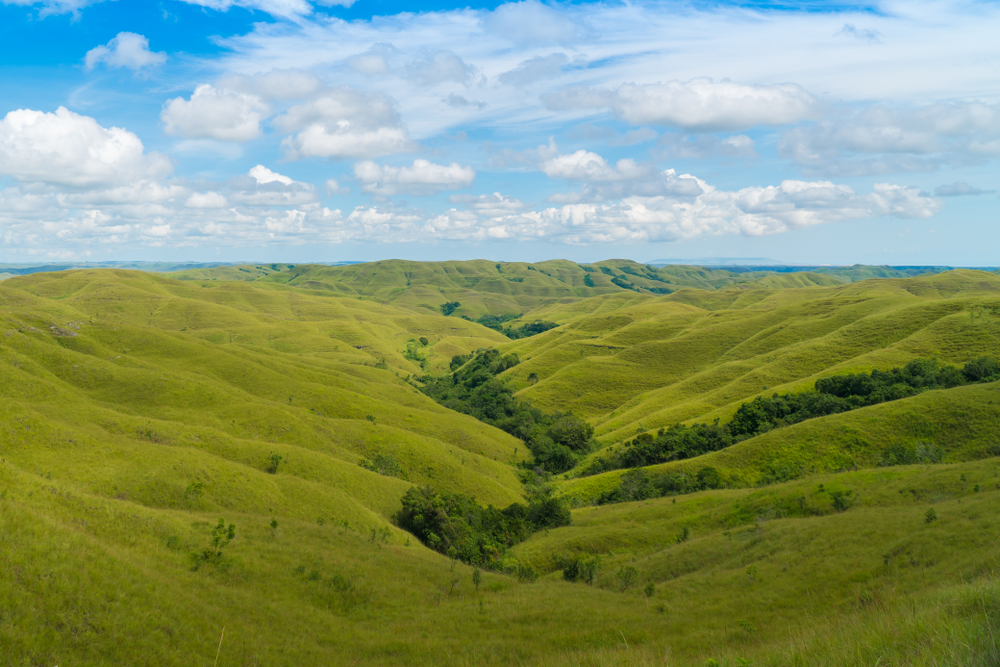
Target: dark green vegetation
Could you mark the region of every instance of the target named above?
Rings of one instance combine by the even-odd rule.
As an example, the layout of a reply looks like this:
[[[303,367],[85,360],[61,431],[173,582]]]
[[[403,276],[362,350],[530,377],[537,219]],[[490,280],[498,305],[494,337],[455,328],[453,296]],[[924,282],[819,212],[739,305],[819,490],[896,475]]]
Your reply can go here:
[[[472,321],[504,334],[508,338],[514,340],[524,338],[543,333],[558,326],[555,322],[533,321],[517,327],[503,325],[508,322],[520,318],[522,314],[509,314],[507,315],[483,315]],[[466,317],[463,319],[471,319]]]
[[[0,284],[0,616],[0,662],[16,665],[522,665],[991,666],[998,663],[1000,491],[1000,385],[989,362],[1000,350],[1000,278],[971,270],[846,284],[824,273],[741,273],[610,261],[594,265],[390,262],[341,268],[270,265],[197,269],[183,281],[129,271],[82,271],[14,277]],[[640,468],[574,476],[645,433],[721,428],[757,399],[786,402],[769,429],[716,450]],[[792,397],[813,392],[844,400],[878,394],[872,379],[933,357],[936,388],[788,424]],[[529,449],[525,425],[572,453],[576,470],[548,478]],[[557,327],[517,341],[462,317],[524,313],[504,326],[553,321]],[[420,376],[447,393],[469,414],[444,407],[414,386]],[[473,416],[476,412],[507,425],[518,438]],[[460,302],[450,318],[438,306]]]
[[[493,348],[470,355],[456,355],[451,362],[452,373],[437,377],[425,376],[420,378],[423,392],[445,407],[467,414],[509,433],[523,441],[534,456],[534,464],[550,472],[558,473],[566,471],[574,466],[581,456],[594,448],[593,427],[573,415],[559,412],[546,413],[523,400],[516,399],[509,384],[496,376],[518,365],[518,355],[505,355]]]
[[[402,498],[402,508],[395,517],[398,526],[414,534],[427,546],[450,557],[471,564],[523,576],[525,572],[515,561],[504,563],[509,548],[525,539],[538,530],[569,525],[571,521],[570,511],[557,499],[551,497],[534,499],[526,506],[516,502],[503,510],[478,505],[474,499],[455,493],[437,493],[429,487],[411,488]]]
[[[940,364],[936,359],[915,359],[902,368],[864,373],[837,375],[818,380],[813,391],[758,397],[752,401],[741,404],[727,424],[696,424],[689,427],[679,423],[668,429],[661,428],[656,434],[643,433],[604,457],[591,462],[582,474],[596,474],[604,471],[645,466],[685,459],[720,450],[733,444],[778,428],[798,423],[808,419],[846,412],[854,409],[909,397],[934,389],[947,389],[967,384],[1000,380],[1000,363],[988,356],[972,360],[960,370],[953,366]],[[672,476],[662,479],[658,487],[664,492],[718,487],[718,473],[709,467],[700,472],[696,483]],[[925,458],[898,448],[890,458],[899,464],[920,462]],[[638,499],[633,492],[604,496],[604,498]],[[713,471],[714,485],[700,478],[708,470]]]

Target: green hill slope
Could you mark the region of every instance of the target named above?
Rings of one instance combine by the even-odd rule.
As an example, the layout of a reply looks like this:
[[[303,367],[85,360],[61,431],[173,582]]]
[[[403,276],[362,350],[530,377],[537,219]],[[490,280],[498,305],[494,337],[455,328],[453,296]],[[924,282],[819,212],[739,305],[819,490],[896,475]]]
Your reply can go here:
[[[484,260],[444,262],[415,262],[398,259],[345,266],[266,264],[186,270],[169,275],[182,280],[253,281],[283,284],[306,290],[358,297],[438,313],[442,304],[456,301],[462,305],[453,314],[475,319],[483,315],[505,315],[522,313],[554,303],[571,303],[584,298],[607,294],[667,294],[683,288],[715,289],[735,284],[773,288],[840,285],[841,279],[816,273],[781,274],[773,272],[740,273],[689,266],[650,267],[628,260],[607,260],[591,265],[581,265],[561,259],[532,264],[516,262],[493,262]]]
[[[556,329],[507,345],[504,349],[518,353],[523,362],[506,373],[523,397],[545,409],[571,410],[588,418],[603,443],[610,444],[633,436],[640,428],[653,429],[685,421],[727,418],[741,403],[758,395],[810,387],[817,378],[834,373],[902,365],[916,356],[936,356],[953,364],[1000,350],[1000,318],[995,307],[1000,303],[1000,277],[986,272],[957,271],[939,275],[902,280],[867,281],[843,286],[772,290],[740,285],[711,292],[683,290],[665,297],[610,295],[567,305],[548,306],[529,313],[562,324]],[[539,379],[535,385],[526,380],[532,373]]]
[[[806,386],[825,372],[894,364],[932,353],[955,363],[996,349],[997,277],[970,271],[902,281],[772,289],[756,284],[655,296],[612,285],[606,293],[506,294],[490,308],[515,306],[563,325],[517,343],[477,324],[421,307],[416,283],[394,297],[370,275],[365,288],[294,284],[296,267],[266,265],[250,280],[175,279],[129,271],[90,270],[16,277],[0,283],[0,585],[0,664],[25,665],[600,665],[828,665],[996,665],[1000,610],[996,566],[1000,461],[995,456],[996,384],[959,387],[801,423],[665,469],[690,471],[713,464],[735,488],[573,511],[573,525],[537,533],[514,549],[512,556],[542,574],[537,580],[475,570],[425,547],[391,522],[413,483],[464,494],[500,508],[525,499],[523,443],[496,429],[436,404],[409,384],[406,377],[445,370],[452,355],[492,346],[518,351],[524,361],[507,373],[534,402],[587,414],[609,446],[642,425],[729,415],[740,401],[764,391]],[[944,451],[943,464],[833,472],[876,464],[888,444],[932,441]],[[557,494],[587,501],[619,479],[611,474],[558,481]],[[593,585],[564,580],[561,569],[580,557],[594,565]],[[610,274],[555,261],[547,271],[567,285],[576,271],[610,282]],[[448,285],[426,289],[433,300],[453,297]],[[850,490],[848,506],[833,510],[833,494]],[[609,267],[620,280],[641,278]]]

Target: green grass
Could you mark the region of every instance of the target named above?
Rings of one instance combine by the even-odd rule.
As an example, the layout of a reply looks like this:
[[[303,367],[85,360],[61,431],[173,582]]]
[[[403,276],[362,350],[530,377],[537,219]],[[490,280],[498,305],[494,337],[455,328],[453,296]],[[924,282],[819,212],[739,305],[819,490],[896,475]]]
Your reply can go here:
[[[665,297],[600,297],[564,306],[550,306],[526,313],[562,324],[556,329],[504,347],[519,354],[524,363],[505,373],[520,390],[519,395],[547,410],[557,407],[585,416],[595,426],[598,438],[608,445],[631,438],[640,429],[653,429],[681,422],[726,419],[744,402],[762,394],[802,390],[828,374],[893,367],[919,356],[934,356],[959,365],[978,355],[995,353],[1000,344],[1000,317],[977,310],[1000,303],[1000,277],[985,272],[957,271],[928,277],[861,282],[843,286],[766,290],[736,286],[711,292],[685,289]],[[532,372],[540,379],[535,385],[526,382]]]
[[[391,276],[333,271],[322,285],[286,284],[300,267],[263,265],[248,281],[232,266],[180,280],[123,270],[87,270],[11,278],[0,284],[0,599],[0,665],[214,664],[223,665],[703,665],[709,657],[731,667],[750,659],[753,665],[992,665],[997,663],[1000,460],[995,457],[997,386],[965,386],[798,424],[665,469],[717,466],[735,488],[573,511],[573,525],[536,534],[512,553],[544,575],[532,583],[488,571],[477,593],[470,569],[424,547],[390,521],[410,483],[429,484],[501,507],[524,498],[517,466],[527,458],[523,444],[498,430],[438,406],[405,381],[421,371],[406,346],[423,335],[428,368],[440,373],[452,355],[500,344],[527,359],[509,373],[515,383],[534,369],[543,380],[522,394],[548,407],[577,409],[597,424],[608,447],[641,425],[724,417],[752,395],[807,386],[824,373],[893,365],[933,353],[952,363],[995,351],[998,321],[977,307],[1000,302],[995,276],[974,272],[828,287],[760,286],[760,277],[674,267],[657,277],[707,283],[662,297],[614,288],[592,297],[581,285],[588,274],[600,291],[608,275],[565,262],[501,266],[515,276],[511,294],[453,286],[468,268],[476,279],[495,263],[418,265],[444,282],[397,289],[402,263],[391,263]],[[563,323],[560,328],[519,342],[433,308],[470,289],[481,309],[516,307],[528,317]],[[932,440],[946,452],[941,465],[875,468],[886,443]],[[584,553],[604,562],[595,587],[561,580],[561,562]],[[237,527],[219,562],[194,563],[220,516]],[[558,481],[557,493],[586,501],[617,478],[613,474]],[[410,481],[366,470],[359,461],[391,454]],[[756,488],[779,463],[802,478]],[[639,286],[641,265],[602,263]],[[832,510],[831,492],[850,490],[853,505],[843,513]],[[617,574],[625,566],[638,570],[638,585],[622,592]],[[282,456],[276,473],[267,472],[272,454]]]

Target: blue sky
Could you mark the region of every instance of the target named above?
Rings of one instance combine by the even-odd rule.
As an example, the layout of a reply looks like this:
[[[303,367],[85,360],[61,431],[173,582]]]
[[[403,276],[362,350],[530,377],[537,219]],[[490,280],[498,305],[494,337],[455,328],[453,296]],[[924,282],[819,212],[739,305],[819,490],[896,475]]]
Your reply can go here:
[[[996,164],[1000,151],[1000,6],[973,2],[792,3],[622,2],[405,3],[388,0],[0,0],[0,261],[109,260],[332,261],[388,258],[534,260],[549,259],[763,257],[791,263],[1000,265],[1000,180]]]

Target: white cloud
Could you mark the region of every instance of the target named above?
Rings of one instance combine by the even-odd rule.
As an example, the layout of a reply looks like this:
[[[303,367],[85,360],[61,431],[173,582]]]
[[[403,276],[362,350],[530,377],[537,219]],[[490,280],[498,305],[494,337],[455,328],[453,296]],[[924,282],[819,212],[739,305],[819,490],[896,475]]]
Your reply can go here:
[[[223,89],[218,89],[207,83],[197,86],[189,101],[179,97],[165,102],[161,115],[167,134],[190,138],[207,138],[222,141],[244,142],[260,137],[260,123],[269,111],[268,106],[256,96]]]
[[[303,98],[313,94],[321,88],[322,83],[315,75],[296,68],[274,69],[267,72],[250,75],[234,74],[224,77],[217,82],[216,86],[221,89],[226,89],[262,98],[287,100]]]
[[[229,204],[226,197],[216,192],[209,191],[204,193],[194,193],[189,196],[185,203],[185,207],[200,209],[217,209],[226,208]]]
[[[937,186],[934,190],[934,195],[938,197],[963,196],[973,196],[985,194],[992,194],[998,191],[995,189],[982,189],[972,186],[965,182],[957,181],[951,184]]]
[[[261,11],[277,17],[290,18],[296,18],[312,14],[312,7],[307,0],[180,0],[186,3],[205,7],[219,11],[225,12],[234,7]]]
[[[613,91],[576,87],[545,95],[543,99],[550,109],[561,110],[596,108],[612,109],[616,116],[634,125],[649,125],[670,126],[699,131],[732,131],[761,125],[780,126],[816,116],[820,109],[819,100],[796,84],[750,85],[723,80],[717,83],[707,77],[693,80],[651,84],[623,84]]]
[[[488,105],[484,102],[469,100],[463,96],[452,93],[443,101],[450,106],[459,108],[468,107],[483,108]]]
[[[520,2],[512,2],[501,5],[483,18],[481,24],[486,32],[495,34],[519,45],[564,44],[576,42],[587,34],[586,28],[567,12],[542,4],[534,0],[524,0]]]
[[[729,158],[741,158],[746,159],[758,157],[753,139],[743,134],[733,135],[723,137],[713,134],[692,135],[677,133],[663,135],[658,143],[655,154],[663,158],[705,159],[718,157]]]
[[[911,109],[881,105],[843,113],[817,123],[784,131],[778,143],[778,155],[792,160],[809,174],[852,175],[879,174],[903,171],[930,171],[946,164],[964,164],[981,162],[988,158],[1000,156],[1000,106],[976,102],[937,103]]]
[[[879,183],[870,195],[859,195],[850,188],[826,182],[785,181],[779,186],[745,188],[737,191],[723,191],[708,187],[695,199],[668,197],[630,197],[613,204],[572,204],[486,220],[455,220],[451,211],[428,222],[442,233],[450,229],[454,238],[505,238],[523,240],[555,240],[573,244],[674,241],[729,234],[764,236],[822,224],[890,215],[903,218],[928,217],[941,208],[940,204],[913,189]]]
[[[362,161],[354,165],[354,175],[363,185],[362,190],[373,194],[386,195],[404,194],[427,195],[446,190],[453,190],[469,186],[474,182],[476,172],[470,167],[453,162],[449,165],[440,165],[421,159],[416,159],[411,166],[396,167],[378,164],[372,161]]]
[[[282,143],[287,159],[300,159],[308,157],[347,158],[368,158],[415,150],[416,146],[408,137],[390,100],[384,96],[369,94],[346,88],[330,90],[321,97],[305,104],[292,107],[287,113],[275,119],[274,125],[285,132],[299,132],[293,137],[287,137]]]
[[[614,167],[609,166],[604,158],[594,153],[583,150],[579,150],[574,153],[551,158],[541,163],[538,167],[550,178],[557,178],[571,180],[598,181],[615,181],[637,179],[642,178],[650,173],[652,166],[639,164],[631,158],[619,160]]]
[[[406,77],[409,81],[426,86],[431,86],[447,82],[469,84],[477,74],[476,68],[466,63],[451,50],[440,50],[435,52],[422,54],[406,66]]]
[[[524,202],[516,198],[496,192],[491,194],[475,195],[449,195],[449,202],[457,204],[464,204],[466,209],[490,218],[514,214],[527,208]]]
[[[103,0],[2,0],[4,5],[26,6],[30,7],[41,6],[39,13],[39,17],[67,13],[72,13],[79,16],[80,10],[90,5],[105,1]]]
[[[293,206],[306,209],[318,207],[319,201],[314,185],[295,181],[289,177],[272,171],[262,165],[256,165],[244,176],[229,179],[224,188],[228,202],[258,207],[284,207]]]
[[[258,184],[265,184],[275,182],[281,183],[285,185],[291,185],[294,181],[289,177],[285,176],[272,171],[262,165],[258,164],[247,173],[254,178]]]
[[[89,71],[102,62],[110,67],[124,67],[135,70],[162,64],[166,62],[167,56],[164,52],[150,52],[148,39],[142,35],[129,32],[120,32],[105,45],[98,46],[88,51],[85,57],[85,66]]]
[[[569,58],[563,53],[554,53],[547,56],[539,56],[523,61],[514,69],[501,73],[498,78],[501,83],[506,85],[523,86],[545,79],[555,78],[561,73],[562,67],[569,62]]]
[[[173,171],[170,161],[160,153],[146,153],[142,143],[135,134],[119,127],[104,128],[93,118],[76,114],[60,106],[54,114],[25,109],[9,112],[0,122],[0,174],[9,175],[22,182],[34,182],[77,187],[107,187],[148,179],[160,179]]]
[[[346,59],[346,64],[352,69],[361,74],[368,76],[380,75],[388,72],[390,67],[389,60],[397,51],[391,44],[385,43],[374,44],[367,52],[354,55]]]

